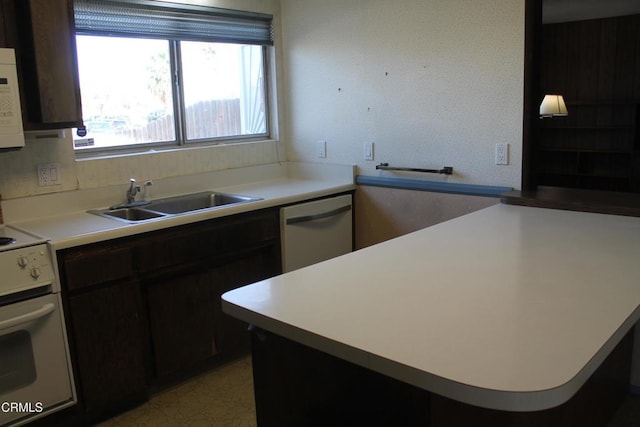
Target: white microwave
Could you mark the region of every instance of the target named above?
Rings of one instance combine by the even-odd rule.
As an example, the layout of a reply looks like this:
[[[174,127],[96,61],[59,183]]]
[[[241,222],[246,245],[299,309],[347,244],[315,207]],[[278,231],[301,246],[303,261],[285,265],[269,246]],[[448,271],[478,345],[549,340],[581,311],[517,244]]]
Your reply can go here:
[[[19,88],[17,75],[16,62],[14,49],[8,48],[0,48],[0,149],[15,148],[19,148],[24,147],[25,143],[20,103]]]

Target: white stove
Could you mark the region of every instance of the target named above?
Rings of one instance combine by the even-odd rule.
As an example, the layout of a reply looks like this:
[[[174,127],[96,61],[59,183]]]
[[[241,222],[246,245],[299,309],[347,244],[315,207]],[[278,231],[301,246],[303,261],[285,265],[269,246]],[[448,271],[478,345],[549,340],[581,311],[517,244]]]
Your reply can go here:
[[[75,403],[75,396],[60,296],[60,287],[56,278],[53,250],[46,240],[6,225],[0,225],[0,269],[2,276],[0,283],[0,401],[3,405],[0,414],[0,426],[10,425],[15,426],[27,423]]]
[[[46,240],[18,230],[9,226],[3,225],[0,229],[0,269],[3,273],[3,279],[0,283],[0,298],[16,293],[46,286],[50,286],[49,293],[58,291],[55,277],[52,254]]]
[[[29,234],[6,225],[0,225],[0,252],[37,244],[45,243],[46,240]]]

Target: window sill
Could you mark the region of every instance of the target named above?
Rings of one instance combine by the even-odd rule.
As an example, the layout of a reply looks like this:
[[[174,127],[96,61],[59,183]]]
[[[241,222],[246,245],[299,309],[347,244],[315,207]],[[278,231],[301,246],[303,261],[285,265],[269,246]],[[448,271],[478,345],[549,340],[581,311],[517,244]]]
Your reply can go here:
[[[228,147],[252,144],[272,144],[278,142],[274,139],[269,138],[263,139],[241,141],[225,142],[203,143],[193,144],[182,146],[171,146],[169,147],[155,146],[145,150],[139,150],[127,152],[122,151],[109,153],[110,152],[75,152],[76,161],[80,162],[96,160],[115,159],[163,154],[178,153],[183,153],[187,151],[200,150],[209,150],[221,147]]]

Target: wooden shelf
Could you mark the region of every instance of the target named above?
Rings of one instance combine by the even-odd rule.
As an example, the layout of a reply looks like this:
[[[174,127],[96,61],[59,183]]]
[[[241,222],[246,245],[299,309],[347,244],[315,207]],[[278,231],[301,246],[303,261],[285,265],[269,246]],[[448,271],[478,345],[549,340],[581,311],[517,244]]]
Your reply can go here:
[[[597,149],[575,148],[570,148],[548,147],[541,147],[539,150],[549,152],[559,152],[580,153],[603,154],[614,154],[627,155],[637,150],[630,149],[628,150],[615,150]]]
[[[640,216],[640,194],[622,192],[600,191],[541,186],[535,191],[512,191],[501,195],[502,202],[508,204],[571,210],[633,216]]]
[[[636,126],[632,125],[608,126],[600,126],[596,125],[590,126],[561,126],[563,125],[558,126],[554,125],[555,126],[545,126],[540,128],[543,130],[557,130],[561,129],[574,130],[584,130],[588,131],[595,130],[613,131],[628,130],[634,130]]]
[[[529,34],[531,42],[526,48],[532,57],[531,80],[527,80],[528,96],[538,102],[528,102],[525,108],[535,111],[545,94],[558,93],[563,95],[568,111],[568,116],[548,119],[531,119],[535,114],[526,114],[523,153],[523,188],[532,191],[537,187],[547,185],[562,188],[574,188],[578,185],[598,185],[608,190],[640,193],[640,82],[637,78],[640,73],[640,51],[637,46],[640,35],[640,14],[548,24],[532,28]],[[596,157],[627,156],[628,175],[621,179],[607,176],[585,177],[566,172],[577,170],[579,157],[586,154]],[[617,189],[609,181],[623,182]],[[561,171],[563,174],[549,174],[548,171]]]

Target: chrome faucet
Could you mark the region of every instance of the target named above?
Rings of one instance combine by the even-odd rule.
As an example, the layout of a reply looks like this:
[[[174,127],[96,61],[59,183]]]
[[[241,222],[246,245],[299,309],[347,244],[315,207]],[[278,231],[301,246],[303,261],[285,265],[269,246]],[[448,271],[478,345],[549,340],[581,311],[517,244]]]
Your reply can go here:
[[[140,192],[141,188],[140,185],[136,185],[136,181],[134,178],[130,178],[130,186],[126,193],[126,198],[127,204],[133,204],[135,201],[136,194]]]
[[[146,200],[147,197],[142,201],[136,201],[136,195],[141,192],[141,185],[136,185],[136,181],[134,178],[130,178],[130,185],[126,192],[126,202],[108,207],[110,209],[114,209],[127,208],[145,205],[150,204],[150,200]],[[145,197],[149,195],[146,190],[146,187],[151,185],[153,183],[150,181],[145,182]]]

